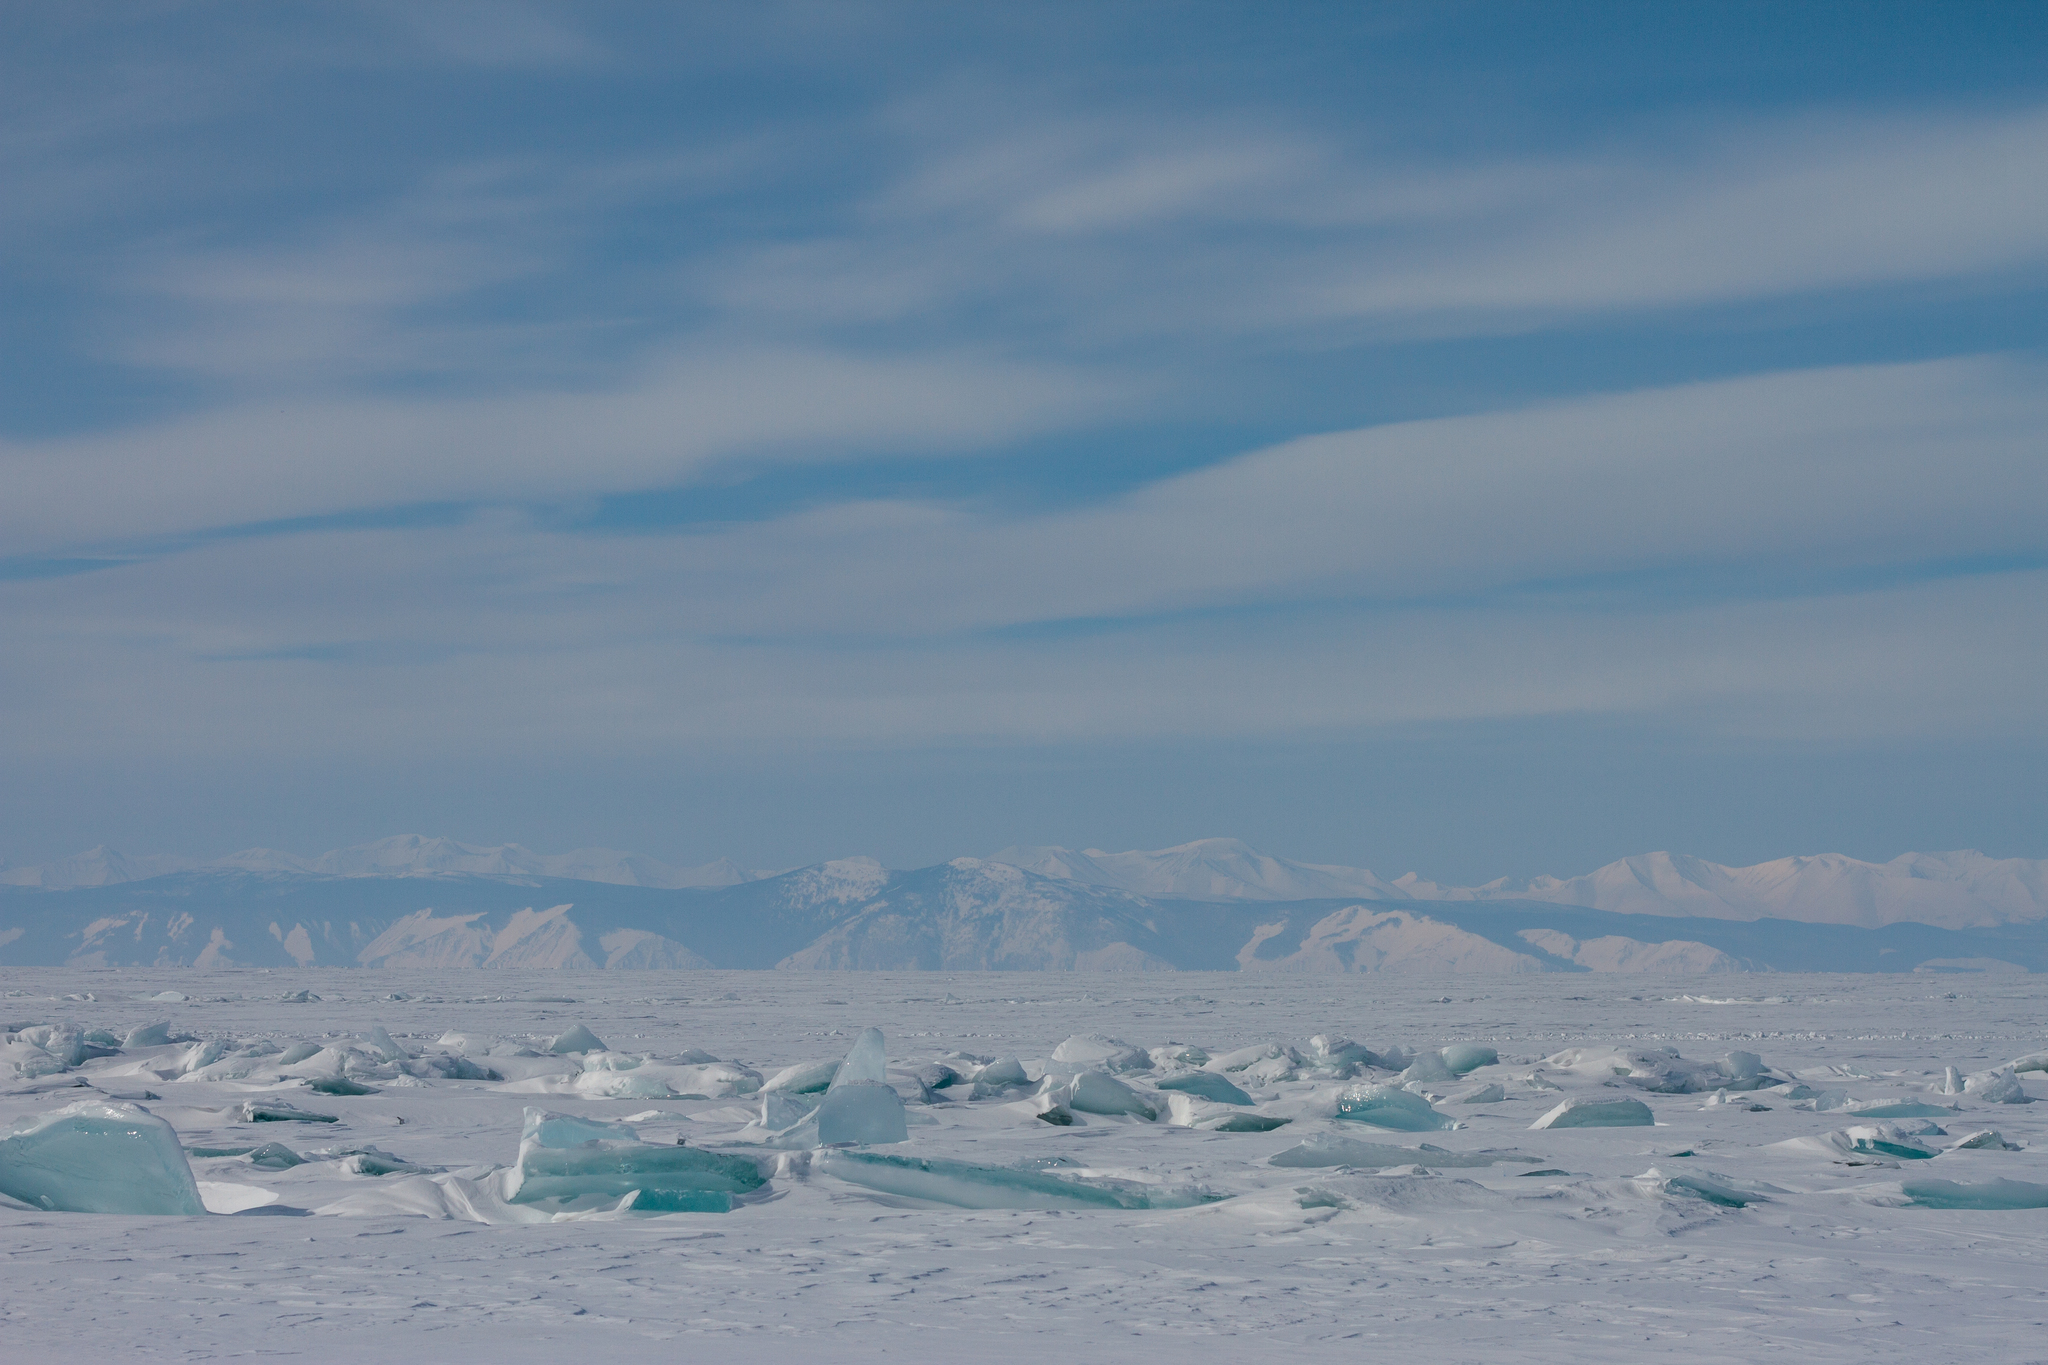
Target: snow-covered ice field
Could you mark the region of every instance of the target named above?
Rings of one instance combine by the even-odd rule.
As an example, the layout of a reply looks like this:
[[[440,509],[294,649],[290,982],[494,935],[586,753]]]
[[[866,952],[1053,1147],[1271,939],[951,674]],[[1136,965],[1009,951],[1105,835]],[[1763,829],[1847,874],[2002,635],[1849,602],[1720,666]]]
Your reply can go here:
[[[1227,1359],[1842,1361],[2048,1359],[2048,1209],[1930,1206],[2048,1201],[2048,1104],[2048,1074],[1999,1068],[2048,1048],[2048,1002],[2033,976],[1479,977],[658,972],[0,971],[0,1022],[14,1031],[0,1075],[0,1131],[86,1098],[130,1099],[176,1128],[190,1158],[208,1217],[49,1212],[8,1201],[0,1334],[8,1358],[298,1359],[328,1361],[1025,1358],[1088,1361]],[[613,1195],[539,1205],[506,1194],[527,1108],[629,1124],[649,1162],[677,1144],[744,1155],[767,1180],[725,1213],[634,1214]],[[868,1026],[881,1028],[908,1141],[825,1151],[785,1068],[842,1059]],[[1531,1127],[1572,1098],[1644,1102],[1654,1127]],[[282,1103],[336,1119],[247,1122],[245,1105]],[[608,1047],[558,1055],[548,1045],[580,1023]],[[1387,1130],[1338,1110],[1457,1127]],[[964,1209],[946,1199],[1069,1206]],[[63,1070],[81,1036],[103,1053]],[[176,1043],[129,1034],[163,1020]],[[1000,1084],[1013,1057],[1026,1083]]]

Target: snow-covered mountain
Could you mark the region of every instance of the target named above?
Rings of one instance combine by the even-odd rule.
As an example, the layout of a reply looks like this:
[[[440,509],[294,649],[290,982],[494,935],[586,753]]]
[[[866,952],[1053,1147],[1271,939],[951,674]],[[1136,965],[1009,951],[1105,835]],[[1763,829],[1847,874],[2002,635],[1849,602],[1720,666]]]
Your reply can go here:
[[[1235,839],[1207,839],[1166,849],[1117,853],[1049,847],[1011,847],[992,857],[1043,875],[1121,889],[1138,895],[1221,901],[1284,901],[1341,897],[1395,901],[1537,901],[1620,913],[1744,920],[1769,918],[1868,927],[1917,922],[1958,930],[2048,920],[2048,860],[1993,859],[1973,851],[1904,855],[1886,863],[1869,863],[1837,854],[1787,858],[1748,867],[1728,867],[1689,856],[1658,852],[1630,857],[1572,879],[1498,880],[1474,887],[1442,886],[1410,874],[1388,882],[1366,869],[1297,863],[1263,854]]]
[[[0,885],[26,886],[59,889],[106,886],[157,876],[198,866],[199,860],[171,855],[128,857],[102,845],[71,857],[47,864],[21,864],[0,860]]]
[[[1039,874],[1124,890],[1138,895],[1221,901],[1238,900],[1281,901],[1346,897],[1395,898],[1400,895],[1385,881],[1366,869],[1302,864],[1264,854],[1233,838],[1209,838],[1161,850],[1108,853],[1094,848],[1078,852],[1058,847],[1011,846],[992,855],[990,861],[1010,864]]]
[[[1770,918],[1871,928],[1897,923],[1920,923],[1958,930],[2048,920],[2048,860],[1994,859],[1973,850],[1931,854],[1909,853],[1885,863],[1866,862],[1837,854],[1791,857],[1746,867],[1730,867],[1663,852],[1634,856],[1568,880],[1545,876],[1525,881],[1502,879],[1474,888],[1441,887],[1407,875],[1390,884],[1397,895],[1425,900],[1531,900],[1631,914],[1749,920]]]

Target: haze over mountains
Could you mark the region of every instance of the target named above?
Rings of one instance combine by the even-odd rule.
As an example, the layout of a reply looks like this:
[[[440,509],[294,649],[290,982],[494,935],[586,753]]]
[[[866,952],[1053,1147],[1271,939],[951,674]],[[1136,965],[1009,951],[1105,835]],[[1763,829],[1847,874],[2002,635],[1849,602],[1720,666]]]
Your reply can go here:
[[[1162,850],[1118,852],[1012,845],[987,859],[1043,876],[1160,900],[1280,902],[1331,899],[1402,902],[1517,901],[1572,906],[1621,914],[1742,920],[1776,919],[1871,928],[1913,922],[1957,930],[2048,920],[2048,860],[1997,859],[1972,851],[1906,854],[1882,864],[1832,854],[1790,857],[1747,867],[1732,867],[1662,851],[1630,857],[1574,878],[1501,879],[1473,887],[1443,886],[1408,874],[1389,881],[1366,869],[1301,863],[1263,853],[1235,839],[1209,838]],[[0,864],[0,884],[59,890],[116,885],[177,872],[203,871],[301,874],[330,877],[411,877],[454,874],[543,878],[665,889],[729,887],[771,876],[722,859],[694,868],[679,868],[642,855],[592,848],[545,856],[519,845],[475,846],[443,838],[402,835],[309,857],[255,848],[212,861],[175,857],[130,858],[102,847],[50,865]]]

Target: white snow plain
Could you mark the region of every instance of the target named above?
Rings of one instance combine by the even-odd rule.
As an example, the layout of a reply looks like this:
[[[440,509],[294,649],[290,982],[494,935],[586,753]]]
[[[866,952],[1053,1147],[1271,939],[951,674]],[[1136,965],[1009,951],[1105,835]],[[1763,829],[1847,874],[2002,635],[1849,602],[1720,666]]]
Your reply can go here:
[[[175,1128],[209,1214],[146,1216],[61,1212],[0,1200],[9,1258],[0,1288],[0,1336],[12,1360],[105,1353],[173,1361],[247,1355],[315,1361],[558,1361],[571,1351],[626,1359],[939,1360],[985,1350],[1072,1361],[1403,1358],[1454,1361],[2020,1361],[2048,1352],[2048,1060],[2048,996],[2026,976],[1775,976],[1613,983],[1577,976],[1289,978],[1207,975],[262,971],[0,969],[0,1134],[60,1132],[67,1105],[134,1105]],[[1572,1101],[1640,1100],[1655,1126],[1536,1126]],[[819,1148],[820,1110],[853,1097],[856,1133],[905,1141]],[[1406,1114],[1410,1131],[1338,1117],[1345,1110]],[[710,1169],[730,1192],[704,1197],[693,1173]]]

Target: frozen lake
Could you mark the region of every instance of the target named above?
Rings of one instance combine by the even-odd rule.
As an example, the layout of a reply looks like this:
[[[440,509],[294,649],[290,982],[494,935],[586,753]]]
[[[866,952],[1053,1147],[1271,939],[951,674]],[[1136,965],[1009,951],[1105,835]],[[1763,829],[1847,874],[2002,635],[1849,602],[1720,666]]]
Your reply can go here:
[[[0,1124],[51,1111],[97,1091],[140,1100],[202,1152],[280,1142],[310,1160],[273,1170],[236,1155],[191,1158],[211,1206],[253,1205],[229,1217],[137,1217],[0,1209],[9,1248],[0,1330],[14,1359],[86,1350],[164,1359],[559,1360],[569,1351],[654,1359],[942,1359],[987,1348],[1069,1360],[1226,1359],[1254,1350],[1317,1360],[2048,1360],[2048,1211],[1926,1207],[1913,1182],[2048,1184],[2048,1106],[1950,1092],[1946,1070],[1978,1075],[2048,1046],[2048,1006],[2037,976],[1476,977],[1003,974],[13,970],[0,971],[0,1021],[13,1028],[66,1021],[116,1034],[167,1019],[173,1034],[224,1045],[210,1080],[175,1078],[192,1044],[130,1047],[64,1072],[6,1081]],[[578,1059],[531,1055],[576,1023],[649,1066],[696,1050],[761,1073],[842,1057],[862,1027],[880,1027],[910,1119],[908,1143],[873,1149],[1189,1196],[1189,1208],[973,1210],[858,1185],[802,1150],[761,1146],[760,1096],[606,1097],[574,1088]],[[757,1153],[770,1182],[730,1212],[501,1224],[425,1214],[437,1178],[514,1163],[527,1106],[632,1123],[645,1142]],[[906,1068],[1014,1056],[1037,1081],[1070,1035],[1104,1035],[1146,1049],[1192,1044],[1282,1127],[1222,1132],[1170,1122],[1160,1081],[1198,1066],[1150,1060],[1115,1073],[1159,1120],[1076,1111],[1066,1127],[1035,1118],[1032,1085],[972,1099],[966,1081],[922,1096]],[[1345,1077],[1313,1065],[1317,1034],[1419,1058],[1460,1041],[1496,1048],[1499,1064],[1412,1087],[1459,1128],[1389,1132],[1333,1115],[1347,1087],[1396,1080],[1386,1069]],[[380,1025],[403,1052],[464,1051],[503,1081],[367,1074],[368,1095],[323,1095],[276,1071],[293,1042],[358,1047]],[[1691,1064],[1752,1052],[1771,1069],[1754,1090],[1662,1092],[1615,1075],[1612,1059],[1669,1048]],[[1416,1149],[1418,1163],[1273,1166],[1273,1155],[1330,1136]],[[1645,1101],[1655,1127],[1530,1128],[1570,1097]],[[279,1098],[338,1121],[247,1123],[237,1105]],[[373,1175],[318,1151],[370,1146],[418,1170]],[[1428,1168],[1422,1142],[1453,1153],[1506,1153],[1495,1165]],[[1269,1059],[1222,1071],[1226,1053],[1271,1044]],[[1855,1111],[1885,1105],[1944,1112],[1879,1119]],[[2003,1144],[1950,1151],[1958,1139],[1990,1128]],[[2023,1087],[2048,1099],[2048,1076],[2028,1072]]]

